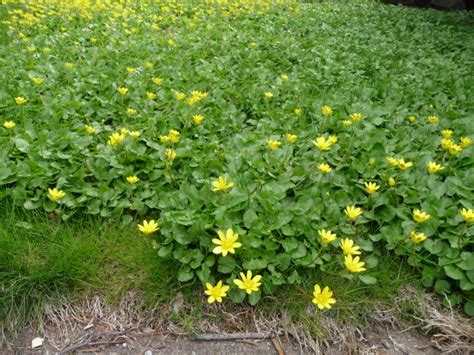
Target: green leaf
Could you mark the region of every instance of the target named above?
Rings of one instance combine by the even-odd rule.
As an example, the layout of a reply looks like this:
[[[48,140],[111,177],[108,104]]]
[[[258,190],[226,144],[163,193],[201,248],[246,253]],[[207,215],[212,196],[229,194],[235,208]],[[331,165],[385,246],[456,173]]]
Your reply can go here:
[[[224,257],[220,257],[218,260],[218,271],[222,273],[229,273],[233,272],[236,266],[236,263],[233,257],[232,257],[228,255]]]
[[[259,291],[257,292],[252,292],[249,296],[249,303],[252,305],[256,305],[259,301],[261,298],[261,292]]]
[[[457,280],[461,280],[464,276],[463,271],[455,266],[456,265],[448,265],[444,267],[444,269],[445,273],[451,278]]]
[[[450,283],[445,280],[437,280],[434,287],[435,291],[439,294],[449,293],[450,289]]]
[[[158,256],[163,258],[166,257],[172,252],[173,248],[173,244],[169,244],[169,245],[164,246],[159,249],[158,252]]]
[[[474,301],[470,300],[465,303],[464,308],[465,313],[469,316],[474,317]]]
[[[180,270],[178,273],[178,277],[177,277],[179,282],[185,282],[190,280],[194,277],[194,273],[190,268],[186,267],[181,269]]]
[[[363,274],[359,274],[359,276],[358,276],[362,283],[363,282],[365,284],[372,285],[376,283],[377,281],[378,280],[374,277],[369,275]]]
[[[255,211],[251,209],[248,209],[244,214],[243,219],[245,227],[249,229],[252,227],[254,221],[258,220],[258,217]]]

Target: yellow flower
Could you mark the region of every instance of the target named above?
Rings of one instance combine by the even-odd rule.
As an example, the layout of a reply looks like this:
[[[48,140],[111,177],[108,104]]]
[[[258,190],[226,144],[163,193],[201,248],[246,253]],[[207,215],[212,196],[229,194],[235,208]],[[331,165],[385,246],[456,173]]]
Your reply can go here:
[[[129,176],[127,177],[126,178],[127,182],[131,184],[136,184],[140,179],[136,176]]]
[[[135,139],[139,137],[142,134],[138,131],[130,131],[128,134],[133,138]]]
[[[202,100],[208,96],[208,93],[199,91],[192,91],[191,94],[192,97],[198,102]]]
[[[399,160],[393,157],[387,157],[386,159],[389,164],[393,166],[398,166],[399,164]]]
[[[250,41],[249,46],[254,47],[258,46],[257,45],[257,43],[255,42],[251,42]]]
[[[439,117],[435,115],[431,115],[429,116],[428,116],[427,120],[428,118],[428,120],[431,124],[435,124],[438,123],[439,119]]]
[[[267,143],[268,147],[272,150],[275,150],[279,148],[282,143],[280,141],[276,140],[269,139],[268,141],[267,139]]]
[[[237,242],[238,238],[238,234],[234,232],[232,228],[228,228],[225,235],[222,231],[217,231],[219,239],[216,238],[212,239],[212,242],[217,245],[213,250],[213,254],[221,254],[225,257],[228,253],[233,254],[235,253],[235,249],[241,247],[241,243]]]
[[[204,116],[199,114],[193,116],[193,121],[195,125],[200,125],[202,122],[204,118]]]
[[[56,188],[52,189],[48,189],[48,196],[51,200],[56,202],[57,201],[63,198],[66,194],[65,192]]]
[[[35,47],[28,46],[27,49],[29,52],[33,52],[37,50],[36,49]]]
[[[191,97],[186,100],[186,101],[189,106],[193,106],[195,104],[199,101],[198,99],[194,97]]]
[[[427,164],[427,166],[429,173],[435,173],[444,169],[444,167],[443,166],[432,161],[429,161]]]
[[[297,135],[287,133],[286,135],[287,139],[288,142],[291,143],[295,143],[298,137]]]
[[[266,99],[271,99],[273,97],[273,93],[271,92],[265,92],[264,95]]]
[[[176,99],[180,101],[186,98],[186,94],[181,92],[176,92],[175,95]]]
[[[350,120],[343,120],[342,122],[344,126],[348,126],[352,125],[352,121]]]
[[[321,110],[321,112],[323,116],[327,116],[331,115],[333,111],[332,110],[330,106],[326,105],[324,105]]]
[[[169,142],[170,139],[169,136],[165,135],[160,135],[159,138],[161,143],[165,143]]]
[[[156,94],[151,92],[147,92],[147,99],[150,100],[154,100],[157,96]]]
[[[217,192],[218,191],[225,191],[234,186],[234,183],[230,182],[231,183],[227,183],[227,177],[223,176],[219,176],[217,180],[216,180],[212,183],[213,187],[213,191]]]
[[[465,222],[471,223],[474,222],[474,210],[472,209],[467,209],[463,208],[460,212],[461,216],[463,217]]]
[[[330,135],[327,140],[331,145],[337,143],[338,139],[337,136],[333,135]]]
[[[398,159],[398,166],[401,170],[405,170],[413,166],[413,163],[411,162],[405,162],[404,159],[400,159],[399,161]]]
[[[460,144],[461,148],[466,148],[472,144],[472,139],[469,137],[464,137],[460,138]]]
[[[233,281],[235,285],[237,285],[240,289],[244,290],[248,293],[246,294],[250,294],[253,292],[257,292],[261,283],[260,281],[262,277],[261,275],[255,275],[252,279],[252,273],[249,269],[246,276],[243,272],[240,272],[241,281],[240,279],[236,279]]]
[[[369,183],[365,182],[365,191],[369,194],[375,193],[380,187],[380,186],[375,183],[371,182]]]
[[[453,135],[453,131],[449,129],[444,129],[446,130],[442,130],[441,133],[444,138],[449,138]]]
[[[284,74],[283,73],[280,77],[282,81],[287,81],[289,79],[288,75]]]
[[[127,67],[127,70],[128,74],[132,74],[135,73],[136,69],[136,68],[131,67]]]
[[[328,173],[332,171],[332,169],[329,165],[325,163],[322,163],[317,166],[318,170],[324,173]]]
[[[27,101],[27,99],[23,97],[15,97],[15,101],[17,105],[22,105],[26,103]]]
[[[121,128],[120,131],[120,133],[126,135],[124,134],[129,134],[130,130],[129,132],[129,129],[124,127],[125,128]]]
[[[416,244],[418,244],[422,242],[427,239],[427,238],[426,234],[422,233],[417,233],[414,231],[413,230],[410,234],[410,237],[412,241]]]
[[[110,146],[114,147],[120,143],[125,139],[126,135],[122,133],[119,133],[115,132],[110,135],[108,140],[107,143]]]
[[[314,297],[312,301],[320,310],[326,309],[330,309],[332,304],[336,304],[336,300],[332,297],[334,292],[330,291],[330,290],[328,286],[324,287],[323,291],[318,283],[314,286],[313,297]]]
[[[396,185],[396,182],[394,178],[392,177],[391,176],[388,180],[389,187],[390,186],[392,187]]]
[[[15,127],[16,125],[17,124],[13,121],[5,121],[3,124],[4,127],[8,129],[11,129]]]
[[[44,79],[37,77],[32,77],[31,79],[33,83],[37,85],[41,85],[44,81]]]
[[[374,158],[371,158],[368,160],[368,164],[371,165],[375,164],[375,162],[376,162]]]
[[[153,63],[149,62],[145,62],[147,63],[145,65],[147,69],[152,69],[153,67]]]
[[[71,69],[75,67],[75,64],[71,63],[65,63],[65,67],[68,69]]]
[[[127,94],[129,90],[127,89],[129,88],[124,87],[120,87],[116,90],[120,93],[119,94],[123,96]]]
[[[165,156],[170,160],[174,160],[176,158],[177,154],[174,150],[170,149],[166,149],[165,152]]]
[[[96,131],[97,130],[93,127],[89,125],[85,125],[84,127],[87,133],[87,134],[91,135],[95,133]]]
[[[414,220],[418,223],[422,223],[426,221],[432,217],[428,214],[419,210],[420,209],[414,209],[412,215]]]
[[[411,123],[414,123],[416,120],[416,116],[412,115],[410,115],[409,114],[408,119]]]
[[[359,251],[360,247],[355,245],[354,246],[354,241],[351,239],[348,238],[340,240],[339,245],[341,248],[345,256],[346,255],[359,255],[362,253]]]
[[[169,138],[172,143],[178,143],[180,139],[180,134],[177,130],[171,129],[170,129],[168,133]]]
[[[441,141],[441,146],[444,150],[448,150],[452,147],[451,146],[455,144],[452,140],[447,138],[443,138]]]
[[[160,85],[163,81],[163,79],[159,77],[153,77],[152,79],[153,83],[157,84],[155,85]]]
[[[347,206],[344,211],[348,218],[354,221],[361,215],[362,215],[363,211],[362,209],[357,207],[354,205],[350,206]]]
[[[322,230],[318,230],[318,233],[321,238],[322,242],[328,244],[332,242],[337,238],[336,234],[331,232],[332,231],[327,231],[324,229],[320,229]]]
[[[221,301],[222,303],[222,298],[226,297],[228,291],[230,287],[227,285],[223,286],[223,282],[219,281],[216,285],[217,286],[212,286],[212,284],[208,283],[206,283],[207,290],[205,290],[205,294],[209,296],[207,301],[210,305],[216,301],[220,303]]]
[[[136,110],[132,108],[128,108],[127,110],[127,114],[131,116],[133,116],[137,114],[137,111]]]
[[[300,116],[302,115],[302,109],[300,108],[295,108],[294,110],[294,114],[299,117]]]
[[[459,154],[462,150],[461,146],[460,146],[456,144],[452,144],[449,148],[449,153],[453,155],[455,155]]]
[[[159,229],[158,223],[157,223],[153,220],[147,221],[145,219],[142,223],[142,225],[139,224],[137,225],[139,230],[140,231],[146,235],[152,234],[153,233]]]
[[[325,137],[321,136],[322,137],[318,137],[313,143],[319,150],[324,151],[328,151],[332,145],[331,141],[328,139],[327,141]]]
[[[346,267],[350,272],[355,273],[366,271],[366,268],[364,268],[365,263],[361,261],[359,256],[354,257],[354,259],[352,255],[346,255],[344,258],[344,263]]]
[[[351,114],[351,117],[352,121],[356,122],[361,121],[363,117],[361,113],[353,113],[355,114]]]
[[[175,41],[174,40],[170,38],[170,39],[167,40],[167,44],[170,46],[174,46],[175,45]]]

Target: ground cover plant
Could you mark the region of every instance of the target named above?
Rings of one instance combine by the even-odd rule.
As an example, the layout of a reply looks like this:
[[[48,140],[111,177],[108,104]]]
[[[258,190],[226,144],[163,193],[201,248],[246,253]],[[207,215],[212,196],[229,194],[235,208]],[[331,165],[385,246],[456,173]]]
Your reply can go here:
[[[102,224],[115,224],[129,247],[120,242],[120,258],[130,257],[129,270],[157,274],[154,286],[173,276],[171,292],[189,284],[209,303],[248,301],[253,305],[284,290],[296,290],[305,303],[315,303],[316,311],[344,306],[374,287],[392,291],[393,264],[409,268],[424,286],[444,295],[446,306],[462,305],[467,314],[474,314],[474,258],[472,237],[474,229],[473,78],[471,55],[474,40],[471,14],[427,11],[388,6],[372,1],[301,3],[294,1],[116,1],[59,1],[22,3],[2,0],[2,41],[0,103],[0,195],[3,217],[0,271],[4,305],[27,304],[38,294],[110,282],[101,266],[113,263],[105,252],[119,255],[100,233]],[[126,275],[126,262],[118,262],[121,276]],[[137,250],[148,258],[144,264]]]

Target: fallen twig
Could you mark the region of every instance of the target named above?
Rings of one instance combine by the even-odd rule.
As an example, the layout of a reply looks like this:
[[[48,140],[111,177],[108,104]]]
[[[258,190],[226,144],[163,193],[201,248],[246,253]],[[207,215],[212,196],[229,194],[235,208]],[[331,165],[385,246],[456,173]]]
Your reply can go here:
[[[234,333],[230,334],[197,334],[192,336],[190,340],[197,341],[228,341],[232,340],[251,339],[264,339],[269,338],[268,334],[258,333]]]

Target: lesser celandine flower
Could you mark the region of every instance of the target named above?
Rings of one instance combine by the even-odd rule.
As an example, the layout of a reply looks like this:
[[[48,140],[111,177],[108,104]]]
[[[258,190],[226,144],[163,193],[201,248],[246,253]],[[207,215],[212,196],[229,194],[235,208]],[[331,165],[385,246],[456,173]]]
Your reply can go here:
[[[337,136],[333,135],[330,135],[327,140],[331,145],[337,143],[338,139]]]
[[[223,176],[219,176],[217,180],[213,181],[212,186],[213,184],[213,191],[217,192],[218,191],[225,191],[233,187],[234,185],[235,184],[231,182],[227,183],[227,177]]]
[[[343,120],[342,123],[344,126],[348,126],[352,125],[352,121],[350,120]]]
[[[398,167],[399,163],[399,160],[393,157],[387,157],[386,159],[387,161],[390,165]]]
[[[149,62],[145,62],[147,63],[145,65],[147,69],[152,69],[153,67],[153,63]]]
[[[170,149],[166,149],[165,152],[165,156],[170,160],[174,160],[176,158],[177,154],[174,150]]]
[[[414,165],[413,164],[412,162],[405,162],[405,160],[404,159],[400,159],[399,161],[398,159],[398,167],[402,170],[406,170]]]
[[[314,297],[312,301],[320,310],[326,309],[330,309],[332,304],[336,304],[336,301],[333,297],[333,292],[331,291],[330,290],[328,286],[324,287],[323,291],[318,283],[314,286],[313,297]]]
[[[126,177],[127,182],[131,184],[135,184],[140,180],[137,176],[133,175],[134,176],[130,176]]]
[[[355,245],[354,246],[354,241],[351,239],[348,238],[340,240],[339,245],[341,248],[345,256],[346,255],[359,255],[362,253],[359,251],[360,247]]]
[[[361,214],[362,216],[363,211],[361,208],[357,207],[354,205],[350,206],[347,206],[344,211],[347,217],[353,221],[355,221]]]
[[[431,173],[437,173],[439,171],[443,170],[444,168],[443,166],[432,161],[429,161],[427,164],[427,168],[430,174]]]
[[[15,97],[15,99],[14,99],[16,104],[18,105],[22,105],[26,103],[27,101],[28,100],[24,97]]]
[[[392,177],[391,176],[388,180],[389,187],[390,186],[392,187],[396,185],[396,182],[394,178]]]
[[[110,146],[114,147],[120,143],[125,139],[126,135],[122,133],[115,132],[110,135],[108,140],[107,143]]]
[[[446,130],[442,130],[441,133],[444,138],[449,138],[453,135],[453,131],[449,129],[444,129]]]
[[[426,221],[432,217],[428,214],[418,209],[414,209],[412,213],[413,219],[418,223],[422,223]]]
[[[428,116],[427,120],[428,118],[428,120],[431,124],[435,124],[438,123],[439,119],[439,117],[435,115],[431,115],[429,116]]]
[[[463,208],[460,212],[461,216],[463,217],[464,221],[470,223],[474,222],[474,210],[472,209],[467,209]]]
[[[130,130],[128,128],[124,127],[120,129],[120,133],[126,135],[124,134],[129,134]]]
[[[328,173],[332,171],[332,169],[329,165],[325,163],[322,163],[317,166],[318,170],[324,173]]]
[[[324,229],[320,229],[322,230],[318,230],[318,233],[321,238],[322,242],[328,244],[332,242],[337,238],[336,234],[331,232],[332,231],[327,231]]]
[[[222,303],[222,298],[226,297],[228,291],[230,287],[227,285],[223,286],[223,282],[219,281],[216,285],[217,286],[212,286],[212,284],[208,283],[206,283],[207,290],[205,290],[205,294],[209,296],[207,301],[210,305],[216,301],[220,303],[221,301]]]
[[[298,137],[298,136],[293,134],[287,133],[286,136],[288,142],[293,144],[294,143],[295,143]]]
[[[120,93],[119,94],[123,96],[127,94],[129,90],[127,89],[129,88],[124,87],[120,87],[116,90]]]
[[[369,194],[375,193],[380,187],[380,185],[375,184],[377,183],[369,182],[370,183],[365,182],[365,191]]]
[[[267,139],[267,143],[268,147],[272,150],[275,150],[279,148],[282,143],[280,141],[276,140],[269,139],[268,141]]]
[[[328,138],[327,140],[324,136],[320,136],[322,137],[318,137],[315,141],[314,139],[313,143],[318,149],[322,151],[326,151],[330,150],[330,149],[333,144]]]
[[[157,96],[156,94],[151,92],[147,92],[147,99],[150,100],[154,100]]]
[[[408,119],[411,123],[414,123],[416,120],[416,116],[412,115],[410,115],[409,114]]]
[[[93,127],[89,125],[85,125],[84,127],[87,133],[87,134],[92,135],[96,132],[96,129]]]
[[[460,144],[461,148],[466,148],[472,144],[472,139],[469,137],[464,137],[460,138]]]
[[[333,111],[332,110],[330,106],[326,105],[324,105],[321,110],[321,112],[323,116],[327,116],[331,115]]]
[[[294,110],[294,114],[299,117],[300,116],[302,115],[302,109],[300,108],[295,108]]]
[[[127,114],[131,116],[135,116],[137,114],[137,110],[136,110],[132,108],[128,108],[127,110]]]
[[[452,144],[449,148],[449,150],[448,150],[451,155],[455,155],[459,154],[462,150],[462,147],[456,144]]]
[[[163,82],[163,79],[159,77],[152,77],[152,80],[154,84],[159,85]],[[184,96],[183,98],[187,95],[183,94]]]
[[[167,40],[167,44],[170,46],[175,46],[175,41],[174,40],[170,38],[170,39]]]
[[[204,116],[199,114],[193,116],[193,121],[195,125],[199,125],[203,122],[204,118]]]
[[[180,134],[177,130],[171,129],[170,129],[168,133],[168,136],[171,142],[174,143],[178,143],[180,139]]]
[[[181,92],[176,92],[175,94],[175,98],[180,101],[185,99],[186,98],[186,94]]]
[[[141,133],[142,132],[136,131],[130,131],[128,134],[133,138],[135,139],[139,137],[140,137]]]
[[[137,225],[139,230],[140,231],[146,235],[152,234],[153,233],[159,229],[158,223],[157,223],[153,220],[147,221],[145,219],[142,223],[142,225],[139,224]]]
[[[451,146],[455,144],[452,140],[447,138],[443,138],[441,141],[441,147],[445,150],[449,150]]]
[[[271,99],[273,97],[273,93],[271,92],[266,92],[265,91],[264,96],[266,99]]]
[[[350,272],[355,273],[366,271],[366,268],[364,268],[365,263],[361,261],[359,256],[354,257],[351,255],[346,255],[344,258],[344,263],[346,267]]]
[[[44,81],[44,79],[37,77],[34,77],[30,78],[34,84],[39,85],[41,85]]]
[[[363,117],[361,113],[354,113],[350,116],[352,120],[352,121],[356,122],[361,121]]]
[[[11,129],[15,127],[16,125],[17,124],[13,121],[5,121],[3,124],[4,127],[8,129]]]
[[[418,244],[422,242],[427,239],[427,238],[426,234],[422,233],[417,233],[414,231],[413,230],[410,234],[410,239],[414,242],[412,243]]]
[[[289,79],[288,75],[284,74],[283,73],[280,77],[282,81],[287,81]]]
[[[238,238],[238,234],[234,232],[232,228],[228,228],[225,234],[221,231],[217,232],[219,239],[216,238],[212,239],[212,242],[217,245],[213,250],[213,253],[217,254],[221,254],[225,257],[228,253],[233,254],[235,253],[235,249],[241,247],[241,243],[237,242]]]
[[[248,270],[246,275],[242,272],[240,272],[240,275],[241,279],[236,279],[233,281],[235,285],[237,285],[240,289],[245,290],[247,294],[251,294],[253,292],[257,292],[261,283],[260,281],[262,277],[261,275],[256,275],[252,278],[252,271]]]
[[[65,192],[56,188],[52,188],[54,189],[48,189],[48,197],[53,201],[58,201],[63,198],[66,194]]]
[[[169,136],[165,135],[160,135],[159,138],[161,143],[165,143],[169,142],[170,139]]]
[[[136,72],[136,68],[131,67],[127,67],[127,70],[128,74],[132,74]]]

